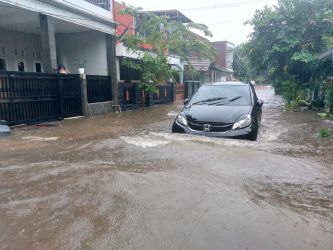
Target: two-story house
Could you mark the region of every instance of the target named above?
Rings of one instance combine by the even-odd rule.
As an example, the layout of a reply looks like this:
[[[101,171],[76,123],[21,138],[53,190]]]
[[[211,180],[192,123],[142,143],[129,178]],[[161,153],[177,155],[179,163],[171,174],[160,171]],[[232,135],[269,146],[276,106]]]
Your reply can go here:
[[[64,64],[67,69],[72,73],[78,73],[78,69],[83,63],[87,74],[94,75],[110,75],[109,69],[115,65],[114,52],[112,52],[112,46],[115,40],[115,30],[116,24],[113,17],[113,7],[112,0],[47,0],[43,1],[37,0],[22,0],[18,1],[8,0],[0,0],[0,70],[30,72],[41,72],[50,73],[54,71],[58,64]]]
[[[132,60],[140,60],[141,53],[134,53],[127,49],[127,48],[123,43],[119,42],[116,48],[117,61],[118,75],[120,81],[130,82],[141,79],[140,72],[133,69],[125,67],[121,64],[125,57],[126,58]],[[125,4],[114,1],[115,11],[115,20],[118,24],[116,32],[119,37],[125,34],[134,34],[138,32],[140,23],[133,16],[120,14],[120,11],[128,7]],[[183,83],[184,62],[182,61],[180,57],[176,55],[171,52],[168,57],[169,64],[179,70],[179,76],[177,80],[178,83]],[[167,11],[155,11],[149,12],[158,15],[166,15],[172,19],[176,19],[185,22],[192,22],[188,18],[178,11],[176,10],[171,10]],[[148,44],[142,44],[142,50],[149,49],[150,45]]]
[[[216,41],[218,42],[213,42],[211,43],[215,48],[217,52],[217,57],[215,61],[210,67],[211,71],[211,75],[210,76],[211,82],[230,81],[233,79],[233,73],[234,73],[232,65],[233,65],[233,59],[234,49],[235,45],[233,43],[226,41]]]

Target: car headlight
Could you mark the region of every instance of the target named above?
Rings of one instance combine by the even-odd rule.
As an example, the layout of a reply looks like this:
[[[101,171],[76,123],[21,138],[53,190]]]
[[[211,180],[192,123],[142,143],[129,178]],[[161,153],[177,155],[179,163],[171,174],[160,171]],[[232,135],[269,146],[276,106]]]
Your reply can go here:
[[[187,126],[188,125],[187,120],[185,116],[186,115],[180,114],[177,116],[177,121],[181,124]]]
[[[246,114],[246,115],[241,116],[237,122],[235,123],[234,124],[232,128],[233,130],[238,129],[240,129],[248,126],[251,125],[252,119],[251,120],[251,116],[250,114]]]

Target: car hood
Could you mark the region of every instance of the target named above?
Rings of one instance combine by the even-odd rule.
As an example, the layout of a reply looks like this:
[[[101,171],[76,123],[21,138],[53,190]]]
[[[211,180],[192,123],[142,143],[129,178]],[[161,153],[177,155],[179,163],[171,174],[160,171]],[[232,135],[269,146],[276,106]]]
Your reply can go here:
[[[191,106],[186,106],[183,111],[186,115],[188,121],[194,122],[221,123],[228,124],[233,123],[242,115],[251,113],[252,109],[252,106],[224,106],[196,105]]]

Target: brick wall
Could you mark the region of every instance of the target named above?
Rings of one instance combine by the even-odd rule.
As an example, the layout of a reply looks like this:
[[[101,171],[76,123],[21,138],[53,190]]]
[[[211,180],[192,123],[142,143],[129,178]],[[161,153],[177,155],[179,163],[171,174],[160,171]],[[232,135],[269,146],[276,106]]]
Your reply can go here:
[[[226,60],[227,50],[227,41],[222,41],[218,42],[212,42],[212,45],[216,48],[217,52],[217,58],[214,65],[226,68],[227,66]]]

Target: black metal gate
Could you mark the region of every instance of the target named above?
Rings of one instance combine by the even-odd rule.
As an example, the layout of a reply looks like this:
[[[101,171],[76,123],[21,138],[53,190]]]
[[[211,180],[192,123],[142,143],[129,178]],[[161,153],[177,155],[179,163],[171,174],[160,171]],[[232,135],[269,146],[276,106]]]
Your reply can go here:
[[[81,95],[80,84],[80,79],[78,75],[61,76],[56,74],[44,74],[22,73],[16,73],[7,72],[4,74],[0,75],[0,120],[6,120],[10,125],[21,124],[29,124],[60,119],[75,116],[82,115]]]
[[[200,87],[203,84],[199,81],[193,81],[189,80],[184,82],[185,88],[185,98],[189,99],[193,98],[192,97]]]
[[[173,102],[173,84],[168,84],[166,85],[157,85],[155,86],[157,90],[153,95],[153,104],[161,104]]]

